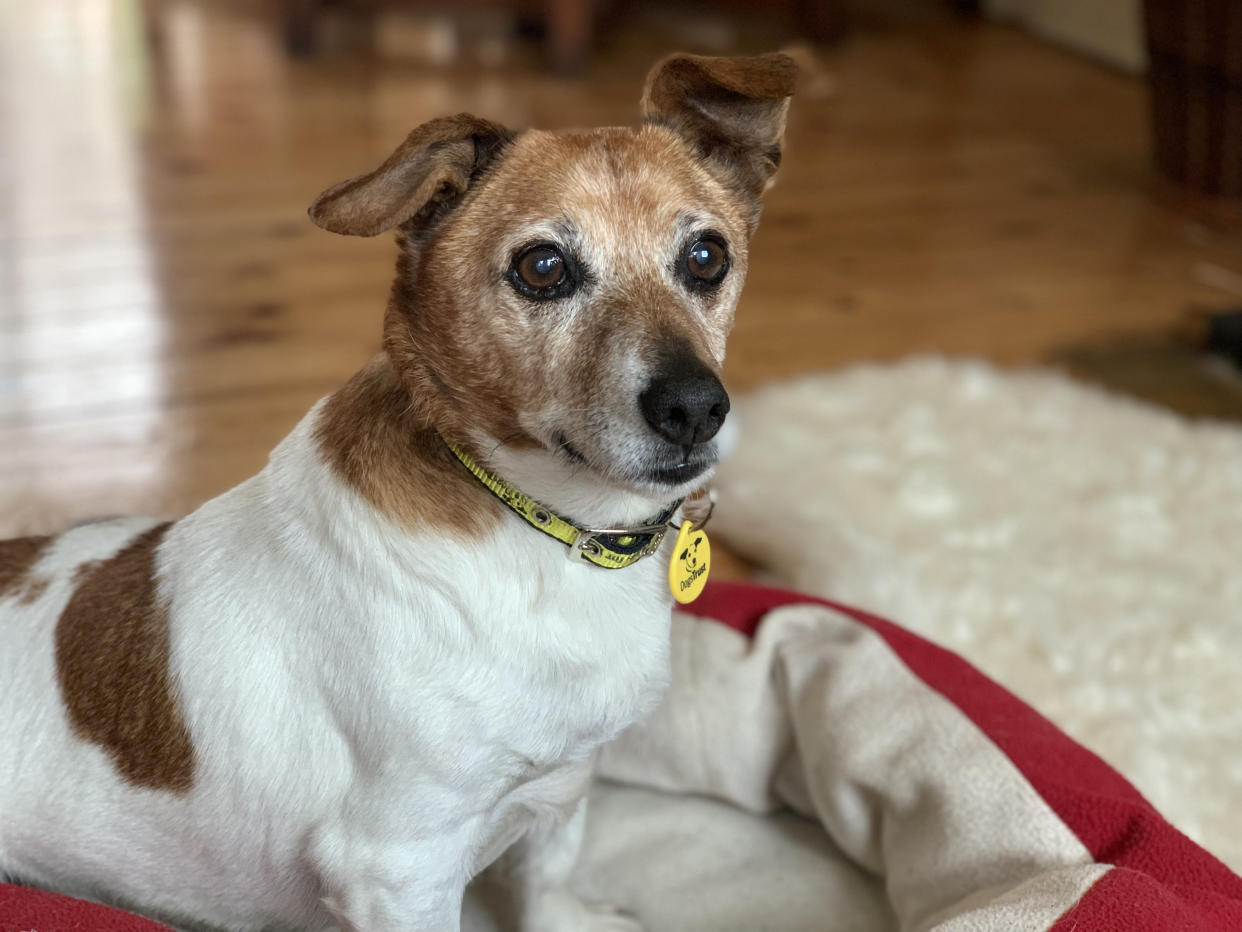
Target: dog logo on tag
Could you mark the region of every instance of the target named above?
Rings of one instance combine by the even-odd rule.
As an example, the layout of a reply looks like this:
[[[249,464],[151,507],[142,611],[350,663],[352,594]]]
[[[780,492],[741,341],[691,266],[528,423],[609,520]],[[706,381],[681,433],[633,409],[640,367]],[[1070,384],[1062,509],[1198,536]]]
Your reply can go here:
[[[689,521],[682,521],[669,567],[669,587],[677,602],[684,604],[694,601],[701,593],[708,578],[710,562],[710,544],[703,529],[693,530]]]
[[[692,574],[697,568],[699,564],[698,555],[698,551],[704,539],[702,536],[695,536],[690,546],[689,546],[682,551],[680,558],[685,564],[685,570]]]

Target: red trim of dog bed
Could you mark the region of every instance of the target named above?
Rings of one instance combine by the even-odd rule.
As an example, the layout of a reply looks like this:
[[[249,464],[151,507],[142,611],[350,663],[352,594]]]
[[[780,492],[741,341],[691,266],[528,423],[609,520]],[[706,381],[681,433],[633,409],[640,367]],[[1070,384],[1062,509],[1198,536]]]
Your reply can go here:
[[[802,603],[822,604],[846,615],[879,634],[913,673],[963,711],[1023,773],[1052,809],[1079,838],[1098,862],[1126,869],[1108,872],[1054,929],[1072,929],[1076,920],[1082,929],[1124,929],[1128,932],[1242,929],[1242,879],[1168,823],[1120,774],[1091,752],[1071,740],[1045,718],[956,655],[888,621],[850,607],[780,589],[737,583],[710,583],[700,598],[686,609],[695,615],[719,621],[751,637],[765,614],[778,607]],[[1113,920],[1120,915],[1117,895],[1127,900],[1125,921]]]
[[[39,890],[11,885],[0,884],[0,932],[172,932],[167,926],[132,914],[97,904]]]
[[[1242,928],[1242,903],[1208,891],[1162,884],[1147,873],[1115,866],[1102,876],[1051,928],[1048,932],[1231,932]]]

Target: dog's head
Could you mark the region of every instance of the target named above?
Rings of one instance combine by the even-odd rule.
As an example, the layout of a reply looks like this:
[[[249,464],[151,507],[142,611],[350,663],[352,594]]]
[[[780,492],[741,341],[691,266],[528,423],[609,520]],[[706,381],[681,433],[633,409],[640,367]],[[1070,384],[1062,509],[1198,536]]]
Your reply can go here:
[[[643,125],[575,132],[512,131],[466,114],[422,124],[377,170],[330,188],[309,209],[315,223],[334,232],[364,236],[399,229],[402,251],[385,326],[385,349],[423,417],[447,436],[486,453],[489,442],[519,449],[541,448],[593,471],[616,486],[669,498],[699,481],[717,460],[715,436],[730,407],[718,375],[747,265],[747,243],[757,224],[761,197],[779,163],[785,115],[797,69],[786,55],[749,58],[670,57],[652,71],[642,99]]]

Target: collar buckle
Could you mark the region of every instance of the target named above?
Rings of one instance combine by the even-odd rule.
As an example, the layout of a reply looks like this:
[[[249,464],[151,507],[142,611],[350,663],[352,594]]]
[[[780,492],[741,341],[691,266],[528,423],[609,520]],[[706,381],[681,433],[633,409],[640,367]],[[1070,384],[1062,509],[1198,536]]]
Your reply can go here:
[[[590,556],[598,556],[602,551],[598,542],[594,540],[596,532],[590,529],[582,529],[577,532],[574,540],[567,551],[567,555],[571,562],[577,562],[588,563]]]
[[[571,562],[593,563],[592,557],[599,557],[605,553],[605,549],[596,538],[600,536],[651,536],[647,543],[633,555],[633,562],[652,555],[658,552],[668,528],[667,523],[623,528],[587,529],[578,529],[573,541],[568,548],[567,556]]]

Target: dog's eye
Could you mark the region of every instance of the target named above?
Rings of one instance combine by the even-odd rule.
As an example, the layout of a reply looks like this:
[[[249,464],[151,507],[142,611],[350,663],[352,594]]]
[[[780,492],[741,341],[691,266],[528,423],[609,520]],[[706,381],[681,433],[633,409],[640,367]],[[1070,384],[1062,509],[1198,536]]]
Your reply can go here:
[[[565,277],[564,260],[560,253],[552,247],[537,247],[525,253],[518,262],[517,270],[524,282],[531,287],[539,289],[551,287],[559,283]]]
[[[574,289],[570,266],[561,250],[551,244],[540,244],[528,248],[516,256],[510,270],[510,279],[519,292],[528,297],[540,300],[562,297]]]
[[[723,243],[713,237],[702,237],[692,243],[685,255],[685,268],[688,284],[697,289],[711,288],[722,280],[728,269],[728,254]]]

